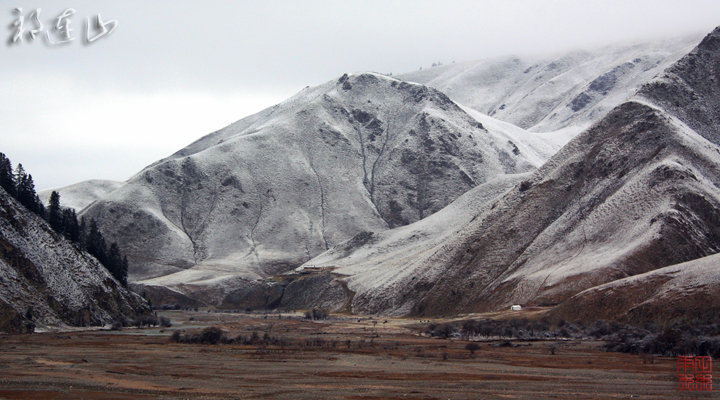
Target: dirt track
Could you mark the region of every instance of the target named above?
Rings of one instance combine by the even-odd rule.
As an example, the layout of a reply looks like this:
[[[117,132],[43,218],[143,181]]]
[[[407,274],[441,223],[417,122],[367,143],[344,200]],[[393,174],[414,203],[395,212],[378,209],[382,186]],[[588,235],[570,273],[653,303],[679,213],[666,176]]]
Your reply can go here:
[[[193,312],[166,312],[175,325],[162,332],[156,329],[109,332],[96,331],[8,336],[0,336],[0,398],[55,399],[61,398],[114,399],[163,398],[255,398],[262,399],[329,398],[368,399],[391,398],[416,399],[524,399],[637,398],[642,399],[683,398],[685,394],[676,390],[675,359],[657,357],[652,364],[644,363],[641,356],[603,352],[599,342],[534,342],[522,347],[494,347],[492,343],[480,343],[480,349],[471,357],[465,342],[422,337],[404,326],[414,321],[402,320],[375,320],[346,317],[329,321],[317,322],[258,315]],[[198,329],[207,326],[220,326],[232,336],[255,331],[288,340],[284,345],[207,345],[171,343],[168,336],[176,329]],[[710,394],[694,393],[690,398],[718,398]]]

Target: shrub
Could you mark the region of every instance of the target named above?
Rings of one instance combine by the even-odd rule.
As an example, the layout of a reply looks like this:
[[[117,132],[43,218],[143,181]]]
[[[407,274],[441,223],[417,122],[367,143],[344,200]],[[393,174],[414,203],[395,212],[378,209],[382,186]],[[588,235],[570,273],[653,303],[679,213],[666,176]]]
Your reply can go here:
[[[318,308],[312,308],[314,309],[308,311],[304,314],[306,319],[317,320],[322,320],[327,319],[329,314],[327,310]]]
[[[452,336],[455,331],[455,328],[450,324],[440,324],[433,329],[431,334],[434,336],[446,339]]]
[[[206,344],[217,344],[221,340],[224,335],[224,333],[220,328],[216,327],[207,327],[201,332],[198,339],[199,343]]]
[[[477,343],[471,342],[465,346],[466,351],[467,350],[470,351],[471,356],[475,354],[473,353],[481,348],[480,347]]]
[[[136,317],[132,324],[133,325],[139,328],[148,326],[154,326],[158,325],[158,319],[156,315],[151,314],[147,314],[145,315],[141,315]]]

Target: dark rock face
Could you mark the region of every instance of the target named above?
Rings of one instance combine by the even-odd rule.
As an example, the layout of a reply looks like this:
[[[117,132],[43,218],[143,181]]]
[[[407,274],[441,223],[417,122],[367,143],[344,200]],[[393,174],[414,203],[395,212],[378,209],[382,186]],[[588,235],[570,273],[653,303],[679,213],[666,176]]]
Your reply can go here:
[[[31,333],[35,330],[35,325],[33,321],[25,317],[9,304],[3,301],[0,301],[0,331],[7,333]]]
[[[252,281],[246,281],[241,285],[226,293],[219,304],[220,307],[226,309],[248,309],[252,310],[261,309],[270,309],[277,308],[283,296],[286,285],[282,283],[274,284]]]
[[[15,333],[31,331],[35,327],[104,325],[117,321],[128,321],[137,315],[149,312],[149,307],[143,299],[123,287],[93,258],[81,251],[52,231],[44,221],[21,206],[0,188],[0,331]]]
[[[582,93],[581,93],[577,96],[571,101],[570,106],[574,112],[576,112],[586,107],[592,101],[592,97],[588,94],[584,92]]]
[[[632,73],[633,68],[635,68],[635,63],[627,62],[613,68],[609,71],[591,81],[586,90],[577,95],[569,104],[573,111],[576,112],[592,104],[595,104],[600,101],[612,91],[616,87],[618,79],[624,75]]]
[[[189,297],[183,294],[164,287],[156,286],[149,286],[134,284],[130,284],[131,289],[135,292],[142,295],[142,297],[148,300],[153,307],[158,308],[181,309],[190,309],[208,305]]]
[[[314,307],[318,307],[333,311],[345,311],[349,305],[353,295],[341,281],[335,280],[335,276],[329,273],[321,273],[319,274],[314,274],[294,280],[286,287],[280,307],[284,309],[306,309]]]
[[[296,310],[318,307],[331,311],[348,311],[353,294],[344,283],[328,272],[309,273],[289,275],[266,281],[258,281],[239,278],[229,279],[224,282],[222,287],[214,287],[185,285],[182,289],[188,292],[190,296],[177,292],[162,286],[134,285],[137,290],[149,298],[155,307],[164,308],[190,308],[210,306],[228,310]]]
[[[593,80],[588,86],[589,90],[597,92],[603,95],[607,95],[609,91],[613,89],[616,85],[618,76],[623,74],[635,67],[633,63],[628,62],[615,67],[610,71]]]

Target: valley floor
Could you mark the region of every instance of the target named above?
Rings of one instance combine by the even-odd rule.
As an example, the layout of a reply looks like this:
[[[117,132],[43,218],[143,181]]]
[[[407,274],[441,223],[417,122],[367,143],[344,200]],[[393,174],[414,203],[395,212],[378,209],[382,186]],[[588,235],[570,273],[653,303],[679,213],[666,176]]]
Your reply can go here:
[[[392,398],[415,399],[526,399],[636,398],[641,399],[683,398],[684,393],[678,391],[675,358],[657,356],[652,364],[641,356],[603,352],[601,342],[532,342],[516,347],[496,347],[499,342],[479,342],[479,349],[471,356],[464,341],[422,337],[414,327],[420,320],[374,319],[348,316],[313,322],[302,319],[300,315],[227,314],[202,312],[167,311],[160,313],[171,319],[174,327],[163,329],[128,329],[121,331],[89,331],[0,336],[0,398],[54,399],[65,398],[99,399],[188,398],[207,399],[226,398],[289,399],[369,399]],[[282,344],[204,344],[173,343],[169,339],[173,331],[201,329],[208,326],[219,326],[231,337],[238,335],[250,336],[251,332],[284,339]]]

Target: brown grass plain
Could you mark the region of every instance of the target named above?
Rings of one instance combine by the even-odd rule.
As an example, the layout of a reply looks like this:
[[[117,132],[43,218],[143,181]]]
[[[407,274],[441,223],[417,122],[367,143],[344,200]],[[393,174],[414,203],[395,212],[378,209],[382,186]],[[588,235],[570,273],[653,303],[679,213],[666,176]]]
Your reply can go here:
[[[171,319],[173,328],[125,329],[121,331],[81,330],[0,336],[0,399],[11,399],[387,399],[646,399],[717,398],[716,392],[690,393],[678,391],[674,357],[656,357],[651,364],[643,356],[605,352],[598,341],[552,341],[518,342],[519,347],[497,347],[497,341],[478,342],[480,348],[471,355],[464,340],[446,340],[422,336],[418,328],[426,321],[335,315],[324,321],[306,321],[301,314],[271,314],[166,311],[159,313]],[[255,333],[283,339],[281,344],[191,344],[170,342],[170,335],[176,330],[192,332],[209,326],[221,327],[230,337]]]

